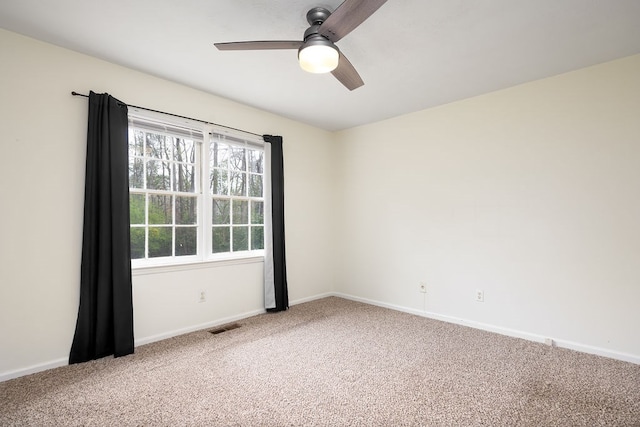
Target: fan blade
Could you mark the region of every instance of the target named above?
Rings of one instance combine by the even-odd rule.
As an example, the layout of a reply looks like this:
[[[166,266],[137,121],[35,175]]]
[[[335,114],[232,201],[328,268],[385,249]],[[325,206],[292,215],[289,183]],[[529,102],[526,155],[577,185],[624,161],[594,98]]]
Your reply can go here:
[[[340,52],[338,67],[331,72],[341,83],[351,91],[365,84],[364,83],[360,76],[348,59]]]
[[[368,18],[388,0],[345,0],[324,22],[319,29],[319,33],[335,43],[352,31]]]
[[[302,45],[302,41],[247,41],[243,42],[213,43],[218,49],[223,51],[228,50],[262,50],[285,49],[298,49]]]

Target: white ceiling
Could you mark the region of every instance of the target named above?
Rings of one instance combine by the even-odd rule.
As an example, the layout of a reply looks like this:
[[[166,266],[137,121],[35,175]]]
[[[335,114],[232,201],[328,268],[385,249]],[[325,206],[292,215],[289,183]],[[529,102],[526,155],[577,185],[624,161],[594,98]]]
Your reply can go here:
[[[640,53],[640,0],[390,0],[358,28],[337,43],[362,76],[365,86],[350,92],[331,75],[313,75],[299,69],[296,50],[220,52],[213,46],[214,42],[257,40],[300,40],[308,25],[305,18],[307,10],[318,5],[334,10],[342,0],[55,0],[1,0],[0,5],[0,27],[177,82],[328,130],[338,130],[369,123],[630,55]]]

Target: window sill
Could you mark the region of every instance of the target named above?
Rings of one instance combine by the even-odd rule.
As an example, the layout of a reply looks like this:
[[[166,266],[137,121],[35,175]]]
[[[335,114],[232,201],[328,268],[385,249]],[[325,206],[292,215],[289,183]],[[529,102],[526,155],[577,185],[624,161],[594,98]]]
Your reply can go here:
[[[215,268],[235,265],[261,263],[264,262],[264,255],[250,255],[248,256],[222,258],[203,261],[195,261],[172,264],[154,265],[149,265],[132,267],[132,276],[167,273],[171,272],[186,271],[200,269]]]

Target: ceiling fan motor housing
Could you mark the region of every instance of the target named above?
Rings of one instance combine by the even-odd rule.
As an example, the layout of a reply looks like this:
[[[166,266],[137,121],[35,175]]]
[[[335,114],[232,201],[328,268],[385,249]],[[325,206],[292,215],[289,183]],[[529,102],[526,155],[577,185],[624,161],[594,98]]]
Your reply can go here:
[[[319,25],[313,25],[307,29],[304,34],[304,42],[300,49],[302,49],[307,46],[316,45],[322,45],[334,47],[337,50],[337,46],[327,38],[318,33]]]
[[[330,16],[331,12],[325,8],[317,7],[309,10],[306,16],[310,26],[305,32],[303,38],[304,42],[298,50],[298,56],[304,48],[312,46],[328,46],[338,51],[337,46],[329,39],[319,33],[319,29],[323,22]]]

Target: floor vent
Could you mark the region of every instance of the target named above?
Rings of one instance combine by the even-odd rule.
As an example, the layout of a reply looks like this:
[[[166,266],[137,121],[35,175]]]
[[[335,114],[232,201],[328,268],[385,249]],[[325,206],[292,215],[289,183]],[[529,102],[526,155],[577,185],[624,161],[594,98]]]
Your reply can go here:
[[[231,330],[236,329],[241,327],[241,325],[237,323],[233,323],[233,324],[224,325],[215,329],[209,331],[210,333],[215,335],[218,334]]]

